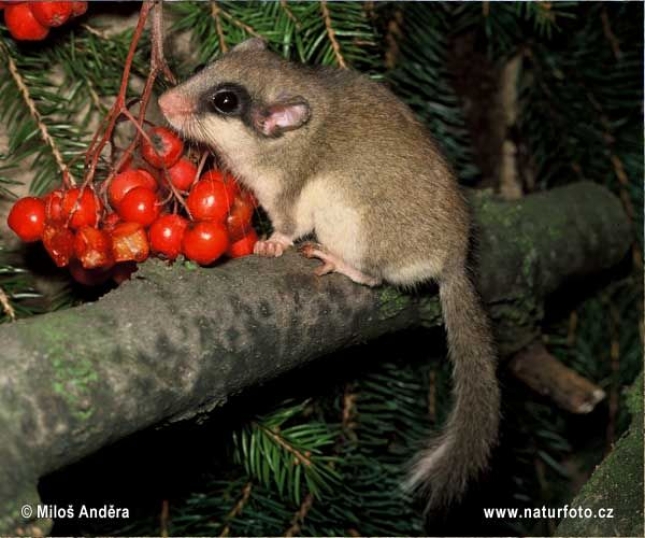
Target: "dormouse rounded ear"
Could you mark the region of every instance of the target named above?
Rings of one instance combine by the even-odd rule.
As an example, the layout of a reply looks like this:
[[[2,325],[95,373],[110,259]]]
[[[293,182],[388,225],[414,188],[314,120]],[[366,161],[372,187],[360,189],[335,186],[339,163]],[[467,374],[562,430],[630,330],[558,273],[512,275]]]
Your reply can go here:
[[[256,38],[258,37],[248,39],[238,44],[230,50],[233,52],[256,51],[267,50],[267,41],[262,38]]]
[[[306,124],[310,120],[311,110],[309,104],[303,97],[298,96],[287,100],[277,102],[254,111],[253,116],[253,122],[258,132],[263,135],[269,137],[277,137],[287,131],[295,130]]]

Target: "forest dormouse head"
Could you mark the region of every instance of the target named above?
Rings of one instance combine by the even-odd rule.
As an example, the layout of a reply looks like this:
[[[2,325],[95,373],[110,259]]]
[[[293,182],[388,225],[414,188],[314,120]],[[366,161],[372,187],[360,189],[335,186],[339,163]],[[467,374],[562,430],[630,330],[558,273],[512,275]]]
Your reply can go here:
[[[241,43],[183,83],[163,94],[159,100],[159,106],[171,125],[191,138],[214,145],[216,150],[225,156],[229,148],[235,148],[236,153],[245,148],[249,151],[281,138],[291,131],[302,128],[310,121],[312,113],[310,102],[302,93],[306,88],[302,81],[304,68],[289,63],[267,49],[266,41],[255,37]]]

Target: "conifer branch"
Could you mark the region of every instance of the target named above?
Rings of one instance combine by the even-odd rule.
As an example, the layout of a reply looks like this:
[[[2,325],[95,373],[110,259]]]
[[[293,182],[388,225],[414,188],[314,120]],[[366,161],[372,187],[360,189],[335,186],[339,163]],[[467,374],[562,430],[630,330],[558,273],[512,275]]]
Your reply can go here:
[[[5,314],[9,317],[11,321],[16,321],[16,314],[8,296],[2,287],[0,285],[0,304]]]
[[[94,35],[106,41],[110,39],[108,34],[104,31],[98,29],[94,27],[88,23],[84,23],[80,25],[83,28],[93,35]]]
[[[293,21],[297,29],[301,29],[301,23],[289,7],[288,4],[288,0],[280,0],[280,4],[283,10],[287,15],[288,18]]]
[[[625,210],[631,221],[634,221],[635,215],[635,211],[628,189],[630,185],[630,181],[622,161],[616,153],[614,149],[615,142],[610,122],[602,106],[590,91],[587,91],[587,98],[598,113],[601,125],[605,131],[603,134],[603,140],[609,153],[609,157],[615,176],[618,181],[618,190],[621,201]],[[641,249],[635,240],[632,246],[632,256],[633,262],[636,268],[641,271],[643,267],[643,258]],[[606,11],[603,9],[603,13],[606,17]]]
[[[620,363],[621,347],[619,339],[619,334],[620,316],[614,303],[610,300],[609,304],[610,334],[609,359],[612,381],[609,388],[608,403],[608,419],[605,434],[605,454],[609,454],[613,447],[616,440],[616,419],[618,412],[619,400],[618,387],[616,381],[618,377],[620,369]]]
[[[88,91],[95,107],[99,111],[105,111],[106,107],[100,98],[94,86],[94,83],[90,79],[86,78],[85,79],[88,86]]]
[[[168,530],[168,526],[170,518],[169,502],[166,498],[162,502],[162,507],[160,517],[160,522],[161,532],[160,534],[162,538],[168,538],[169,534]]]
[[[226,516],[226,520],[227,522],[219,536],[222,538],[230,535],[230,522],[235,518],[242,513],[242,511],[249,500],[251,495],[253,484],[249,480],[245,485],[242,491],[242,495],[240,499]]]
[[[620,43],[612,30],[607,11],[604,6],[601,12],[601,17],[603,28],[604,33],[611,46],[614,56],[616,60],[620,60],[622,57],[622,52],[620,48]]]
[[[215,21],[217,34],[218,34],[221,52],[225,54],[228,50],[228,46],[223,31],[221,18],[220,16],[221,10],[216,0],[212,0],[211,5],[211,13]]]
[[[385,67],[389,70],[393,69],[397,62],[399,55],[399,41],[402,35],[401,27],[403,23],[403,14],[402,9],[397,8],[388,23],[387,30],[385,37],[386,48],[385,53]]]
[[[301,529],[305,519],[313,504],[314,498],[312,494],[308,493],[306,496],[299,509],[295,514],[291,522],[291,525],[285,533],[285,537],[289,538],[301,535]]]
[[[260,422],[254,422],[255,426],[273,440],[277,444],[285,450],[294,456],[297,465],[299,463],[307,467],[311,466],[312,462],[308,455],[302,453],[287,442],[282,436],[268,428]]]
[[[59,170],[62,176],[65,178],[69,177],[74,183],[73,178],[53,137],[50,135],[49,130],[30,93],[29,89],[16,64],[8,48],[5,44],[0,42],[0,47],[6,59],[8,68],[12,78],[17,87],[22,98],[39,130],[42,139],[49,148]]]
[[[346,69],[347,65],[341,51],[340,45],[336,38],[335,32],[333,28],[330,11],[328,7],[327,0],[321,0],[321,8],[328,37],[331,43],[338,66],[342,68]]]
[[[376,15],[375,10],[374,0],[365,0],[362,4],[364,10],[366,14],[369,19],[375,19]]]
[[[356,405],[357,395],[354,391],[351,383],[346,383],[342,401],[342,414],[341,421],[344,432],[347,432],[355,430]]]
[[[227,11],[223,9],[220,9],[220,14],[225,18],[230,21],[233,25],[243,30],[247,33],[256,37],[262,37],[260,33],[257,32],[254,28],[249,25],[242,22],[232,15]]]
[[[431,369],[428,374],[428,384],[427,403],[428,417],[431,424],[435,424],[437,420],[437,372],[433,369]]]

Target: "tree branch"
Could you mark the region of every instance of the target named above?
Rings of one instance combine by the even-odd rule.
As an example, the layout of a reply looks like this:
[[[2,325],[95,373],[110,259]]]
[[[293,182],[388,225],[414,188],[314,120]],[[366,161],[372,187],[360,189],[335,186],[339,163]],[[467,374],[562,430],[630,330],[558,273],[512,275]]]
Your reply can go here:
[[[104,446],[151,425],[187,418],[223,405],[230,396],[343,348],[415,325],[435,326],[441,324],[441,310],[435,293],[404,294],[391,287],[373,289],[356,285],[339,274],[318,278],[311,272],[316,263],[292,252],[278,259],[247,257],[204,270],[152,261],[144,263],[133,279],[94,303],[0,326],[0,432],[0,534],[18,534],[17,529],[27,524],[18,514],[22,504],[37,502],[37,478],[78,460]],[[579,183],[514,202],[502,202],[487,194],[472,195],[476,224],[479,229],[479,287],[491,313],[502,354],[518,351],[539,336],[544,297],[574,279],[613,267],[629,250],[632,229],[619,200],[598,184]],[[35,522],[46,529],[48,521]]]
[[[538,393],[549,397],[560,407],[572,413],[583,414],[589,413],[595,409],[596,405],[606,397],[606,393],[598,386],[564,365],[555,357],[549,353],[543,343],[538,341],[515,355],[509,362],[509,368],[516,377]]]
[[[569,504],[573,515],[562,519],[555,532],[556,536],[644,536],[644,466],[643,455],[644,451],[643,418],[643,374],[641,373],[629,391],[627,397],[627,404],[632,416],[632,422],[627,432],[619,439],[611,453],[597,468],[578,494]]]

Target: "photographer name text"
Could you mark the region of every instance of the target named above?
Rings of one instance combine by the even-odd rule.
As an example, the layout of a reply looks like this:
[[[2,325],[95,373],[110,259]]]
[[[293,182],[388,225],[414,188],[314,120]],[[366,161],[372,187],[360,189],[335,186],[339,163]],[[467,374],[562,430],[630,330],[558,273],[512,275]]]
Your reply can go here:
[[[21,510],[22,516],[26,519],[36,518],[43,519],[126,519],[130,517],[128,508],[117,507],[113,505],[91,506],[86,505],[74,506],[73,505],[63,506],[44,504],[33,507],[30,505],[24,505]]]

